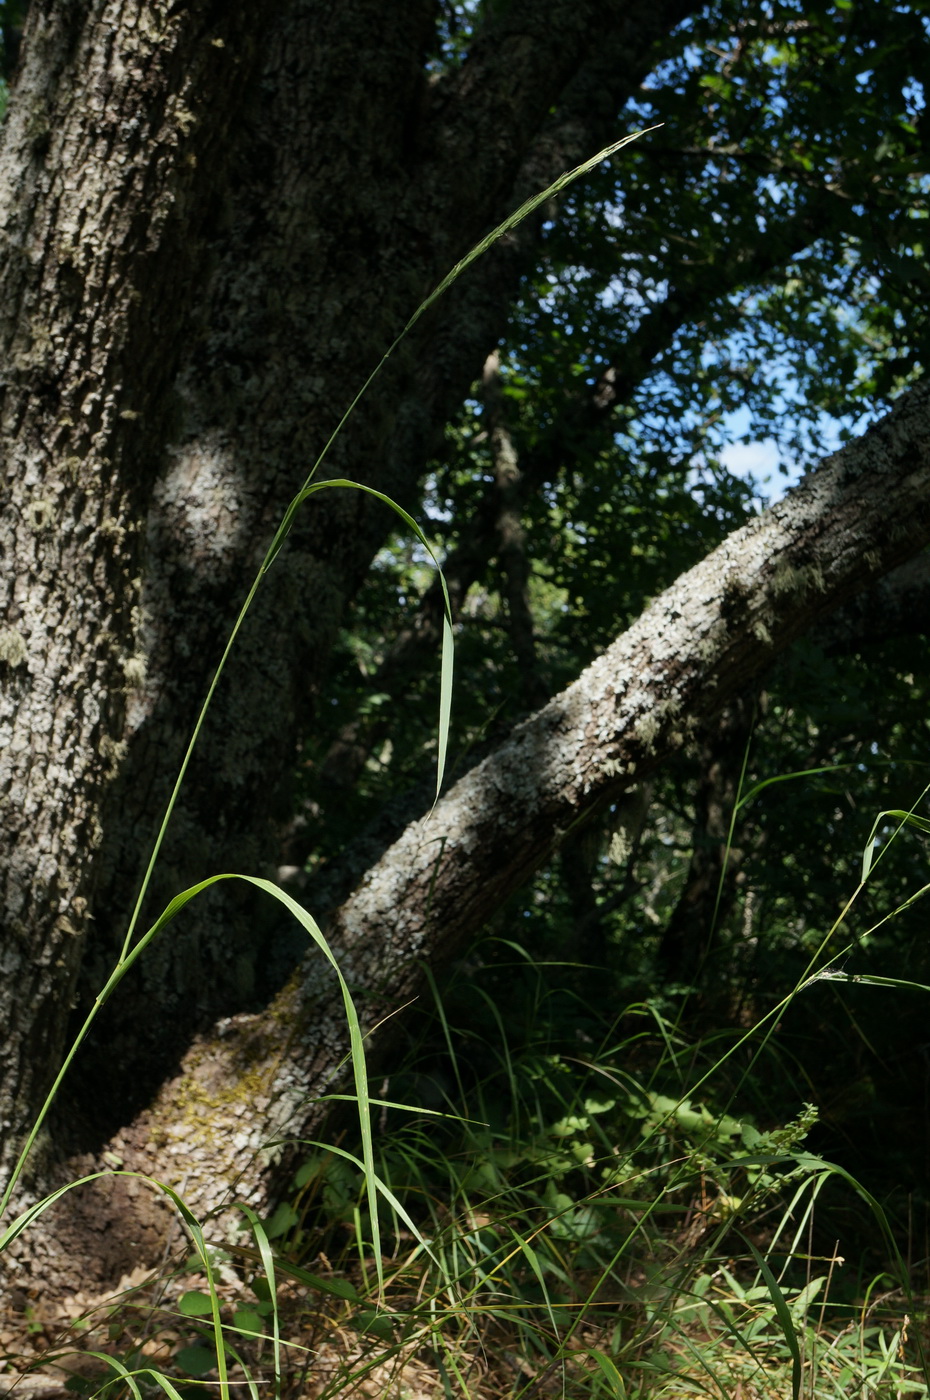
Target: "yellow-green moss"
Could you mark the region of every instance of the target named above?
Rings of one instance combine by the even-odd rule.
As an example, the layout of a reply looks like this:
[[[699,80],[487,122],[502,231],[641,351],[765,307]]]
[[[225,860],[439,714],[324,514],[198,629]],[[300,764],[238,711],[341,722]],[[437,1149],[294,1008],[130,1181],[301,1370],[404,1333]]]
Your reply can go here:
[[[13,628],[0,630],[0,661],[12,668],[18,667],[25,664],[28,656],[28,652],[25,640],[21,634]]]

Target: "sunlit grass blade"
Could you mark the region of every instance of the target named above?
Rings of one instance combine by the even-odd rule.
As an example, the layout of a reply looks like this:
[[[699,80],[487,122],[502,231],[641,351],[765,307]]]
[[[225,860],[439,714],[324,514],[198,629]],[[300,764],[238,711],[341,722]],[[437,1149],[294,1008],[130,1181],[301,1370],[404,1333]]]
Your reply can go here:
[[[587,1355],[595,1364],[604,1377],[612,1392],[620,1400],[625,1400],[627,1393],[627,1389],[614,1361],[602,1350],[593,1347],[577,1354],[582,1355]]]
[[[540,1289],[554,1337],[559,1338],[559,1328],[553,1308],[544,1274],[536,1251],[529,1240],[520,1235],[516,1230],[511,1229],[511,1234],[516,1242],[521,1253],[528,1263]]]
[[[892,821],[896,823],[896,827],[885,847],[899,835],[905,826],[910,826],[924,833],[930,833],[930,821],[917,815],[914,810],[890,809],[879,813],[876,817],[863,852],[861,881],[865,884],[876,858],[876,840],[879,829],[885,824]],[[918,801],[927,793],[925,789]]]
[[[150,1396],[152,1384],[162,1390],[169,1400],[184,1400],[174,1381],[159,1369],[154,1367],[128,1368],[119,1358],[107,1352],[92,1349],[88,1349],[77,1353],[64,1353],[55,1358],[57,1363],[66,1356],[74,1355],[82,1358],[91,1357],[114,1371],[114,1378],[101,1384],[95,1395],[106,1395],[110,1388],[120,1382],[126,1386],[135,1400],[143,1400],[143,1395]],[[143,1391],[137,1382],[147,1379],[150,1383]]]
[[[272,1332],[274,1391],[275,1400],[280,1400],[282,1379],[280,1320],[274,1256],[263,1224],[253,1209],[244,1203],[237,1203],[237,1208],[248,1220],[258,1251],[264,1274],[269,1290],[272,1309]]]
[[[320,491],[336,488],[361,491],[383,502],[401,518],[427,552],[435,566],[442,591],[444,609],[441,650],[436,797],[438,801],[445,770],[451,714],[454,649],[451,604],[445,579],[429,541],[418,523],[411,515],[384,493],[362,483],[342,478],[335,478],[306,485],[297,493],[287,508],[262,565],[259,575],[259,581],[271,566],[287,538],[297,513],[304,502]]]
[[[135,1400],[142,1400],[142,1396],[138,1381],[139,1375],[153,1374],[146,1370],[141,1372],[130,1370],[118,1358],[102,1351],[90,1350],[84,1354],[92,1357],[110,1368],[115,1374],[128,1388]]]

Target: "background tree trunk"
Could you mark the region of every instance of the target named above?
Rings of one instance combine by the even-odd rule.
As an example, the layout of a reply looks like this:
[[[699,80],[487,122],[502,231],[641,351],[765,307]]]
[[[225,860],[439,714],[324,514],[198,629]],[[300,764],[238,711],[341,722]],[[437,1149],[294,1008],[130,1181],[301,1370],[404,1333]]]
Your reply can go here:
[[[713,957],[722,927],[731,912],[736,895],[736,878],[743,852],[729,845],[730,823],[740,792],[740,778],[753,729],[755,693],[733,698],[702,737],[699,759],[701,774],[696,793],[692,854],[683,890],[661,935],[658,959],[668,982],[697,985],[705,995],[714,981]]]

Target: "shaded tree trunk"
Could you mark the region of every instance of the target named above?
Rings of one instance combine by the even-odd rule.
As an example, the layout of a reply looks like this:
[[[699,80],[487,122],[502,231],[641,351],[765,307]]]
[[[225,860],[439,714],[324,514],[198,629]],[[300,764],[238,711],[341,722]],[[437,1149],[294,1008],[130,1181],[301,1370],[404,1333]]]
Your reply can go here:
[[[739,794],[739,783],[746,751],[752,731],[753,705],[751,698],[739,695],[724,709],[699,745],[700,777],[696,790],[692,853],[683,890],[660,939],[659,958],[666,982],[700,984],[703,989],[705,967],[713,978],[712,954],[721,928],[732,909],[736,893],[735,880],[742,853],[728,845],[731,819]]]
[[[32,5],[24,58],[0,152],[0,356],[3,368],[3,605],[0,638],[0,790],[3,794],[4,857],[0,871],[5,1039],[0,1084],[1,1158],[15,1148],[58,1059],[101,884],[106,831],[127,752],[124,735],[142,669],[143,525],[171,417],[169,388],[193,324],[190,310],[195,286],[203,276],[207,226],[226,174],[226,148],[239,108],[238,86],[255,72],[254,35],[273,7],[151,4],[89,6]]]

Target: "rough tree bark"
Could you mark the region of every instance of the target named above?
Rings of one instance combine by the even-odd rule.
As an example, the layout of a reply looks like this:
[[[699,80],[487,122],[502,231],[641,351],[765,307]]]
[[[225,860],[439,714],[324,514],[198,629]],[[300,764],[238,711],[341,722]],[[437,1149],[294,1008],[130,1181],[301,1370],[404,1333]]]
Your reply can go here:
[[[85,1010],[119,947],[170,784],[233,615],[279,516],[352,395],[413,309],[461,254],[521,199],[615,135],[617,114],[649,68],[655,45],[693,6],[693,0],[515,3],[487,23],[462,66],[431,80],[424,61],[437,19],[432,1],[340,0],[336,5],[96,0],[83,5],[33,0],[0,156],[4,600],[0,638],[0,791],[4,795],[0,1012],[7,1028],[0,1079],[1,1157],[15,1150],[62,1046],[71,1006]],[[153,887],[150,912],[191,879],[224,867],[266,872],[275,866],[275,826],[287,805],[280,776],[290,770],[340,618],[391,522],[367,497],[333,495],[304,517],[257,607],[211,717]],[[178,939],[164,943],[98,1028],[73,1112],[91,1136],[124,1120],[153,1090],[191,1032],[224,1012],[262,1003],[262,943],[250,905],[203,907]],[[532,223],[489,257],[411,337],[330,457],[329,471],[366,480],[410,505],[433,438],[501,335],[507,304],[537,236]]]
[[[238,113],[237,82],[250,80],[254,66],[253,34],[275,7],[197,3],[184,7],[100,2],[90,7],[33,4],[24,60],[0,152],[0,338],[3,458],[0,755],[4,850],[0,879],[4,1045],[0,1093],[3,1156],[15,1146],[61,1049],[97,885],[107,811],[123,762],[126,712],[141,675],[141,538],[144,515],[168,426],[168,390],[185,334],[212,202],[223,185],[226,140]]]
[[[648,775],[753,681],[795,637],[930,542],[930,383],[911,391],[886,419],[826,462],[789,496],[733,535],[661,596],[575,683],[517,729],[506,743],[458,782],[430,816],[411,824],[328,923],[327,932],[369,1027],[417,993],[424,963],[440,964],[557,848],[562,838]],[[349,1049],[338,990],[320,956],[311,957],[264,1013],[229,1018],[190,1048],[180,1073],[109,1147],[127,1166],[178,1186],[201,1218],[237,1197],[266,1210],[290,1158],[262,1148],[280,1138],[317,1137],[326,1110],[319,1097],[333,1088],[333,1071]],[[108,1264],[118,1270],[160,1250],[170,1218],[148,1191],[118,1183],[71,1205],[31,1250],[31,1267],[82,1257],[83,1277],[90,1277],[103,1222],[107,1223]],[[369,1042],[374,1063],[390,1043],[390,1023]],[[88,1157],[72,1166],[90,1170],[101,1162]]]

